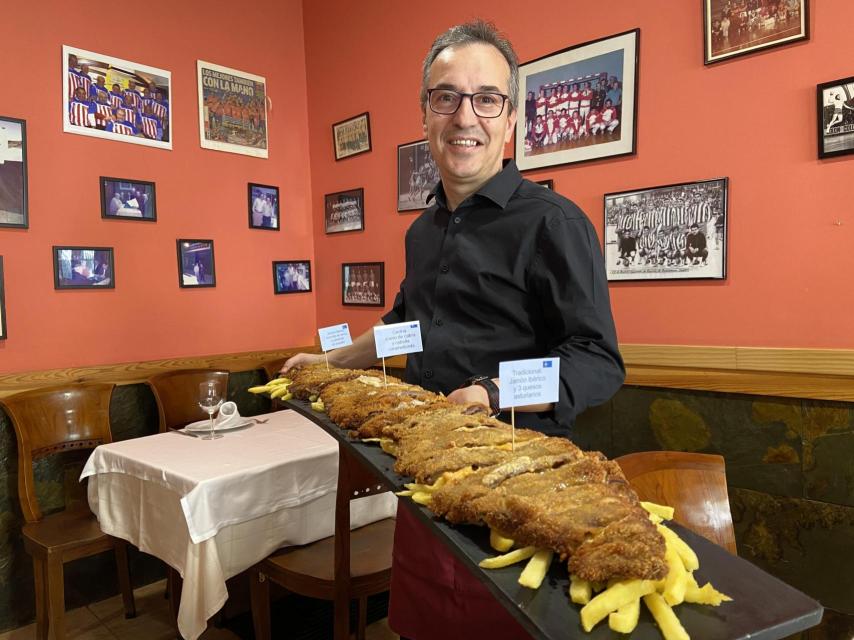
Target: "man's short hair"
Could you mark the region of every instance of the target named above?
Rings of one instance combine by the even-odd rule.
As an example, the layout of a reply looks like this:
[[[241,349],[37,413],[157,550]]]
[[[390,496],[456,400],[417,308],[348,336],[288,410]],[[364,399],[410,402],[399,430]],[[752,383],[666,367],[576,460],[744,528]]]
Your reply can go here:
[[[518,59],[509,40],[498,31],[494,24],[480,19],[452,27],[436,38],[424,60],[422,72],[422,82],[420,96],[421,105],[426,108],[429,74],[432,64],[442,51],[450,47],[477,43],[481,43],[494,46],[504,57],[510,68],[510,73],[508,85],[509,100],[514,110],[517,108],[519,80]]]

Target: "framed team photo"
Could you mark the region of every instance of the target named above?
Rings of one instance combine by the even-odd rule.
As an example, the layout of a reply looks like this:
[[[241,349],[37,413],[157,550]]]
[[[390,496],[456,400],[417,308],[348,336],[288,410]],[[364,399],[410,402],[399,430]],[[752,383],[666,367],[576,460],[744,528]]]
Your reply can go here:
[[[3,256],[0,256],[0,340],[7,338],[6,315],[5,298]]]
[[[54,283],[55,289],[115,289],[114,261],[113,247],[53,246]]]
[[[248,183],[249,228],[262,229],[278,231],[280,227],[279,188],[275,186]]]
[[[203,148],[263,158],[268,158],[267,92],[265,77],[198,60],[197,71],[200,144]]]
[[[438,182],[440,178],[437,167],[429,149],[429,143],[425,140],[398,145],[398,183],[397,208],[398,212],[424,209],[427,205],[426,198]]]
[[[325,207],[324,211],[325,233],[330,234],[364,230],[364,188],[358,188],[325,195]]]
[[[156,205],[155,186],[153,182],[101,176],[100,181],[101,217],[105,219],[124,219],[142,221],[156,221],[157,217]]]
[[[704,26],[704,64],[709,64],[772,47],[809,39],[808,0],[788,0],[752,2],[725,0],[703,0]]]
[[[854,76],[825,83],[817,85],[818,142],[818,152],[819,158],[825,158],[854,153]]]
[[[342,263],[342,304],[346,306],[368,306],[383,307],[385,303],[384,290],[384,262],[368,262],[366,263]]]
[[[216,281],[213,240],[179,239],[176,241],[178,264],[178,280],[180,288],[192,288],[215,287]]]
[[[335,161],[371,151],[371,142],[369,113],[366,112],[332,125]]]
[[[546,180],[535,181],[536,184],[543,186],[548,189],[553,190],[554,190],[554,184],[553,179],[544,179]]]
[[[0,116],[0,228],[28,228],[28,199],[26,137],[26,121],[20,119]]]
[[[312,291],[310,260],[299,260],[297,261],[276,261],[272,262],[273,268],[274,290],[275,294],[285,294],[307,292]]]
[[[636,127],[639,45],[640,29],[626,32],[571,47],[520,65],[518,102],[520,106],[514,140],[516,164],[521,171],[632,154],[636,153]]]
[[[608,194],[604,196],[605,234],[604,249],[608,281],[644,280],[722,279],[726,277],[727,236],[728,214],[727,209],[728,177],[702,181],[676,184]]]
[[[172,150],[172,99],[171,72],[158,68],[76,48],[64,44],[62,49],[63,89],[63,131],[78,134]]]

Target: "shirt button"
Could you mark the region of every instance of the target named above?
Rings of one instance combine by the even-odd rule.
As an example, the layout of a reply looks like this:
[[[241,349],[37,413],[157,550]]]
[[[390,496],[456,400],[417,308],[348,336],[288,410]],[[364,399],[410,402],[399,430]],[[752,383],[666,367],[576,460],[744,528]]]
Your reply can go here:
[[[458,216],[454,218],[454,222],[457,224],[459,224],[461,221],[461,217]]]
[[[424,378],[425,378],[429,379],[433,377],[433,373],[431,369],[426,369],[423,374]]]
[[[441,264],[440,271],[443,273],[448,273],[449,271],[449,267],[447,264],[443,264],[442,266]]]
[[[443,324],[443,320],[440,318],[435,320],[435,324],[438,326],[442,326]]]

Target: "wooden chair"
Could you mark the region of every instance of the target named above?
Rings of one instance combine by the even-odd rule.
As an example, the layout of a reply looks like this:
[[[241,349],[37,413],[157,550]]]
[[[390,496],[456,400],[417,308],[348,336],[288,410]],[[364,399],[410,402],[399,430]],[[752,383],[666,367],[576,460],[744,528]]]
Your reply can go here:
[[[224,400],[227,392],[229,372],[220,370],[191,369],[171,371],[155,375],[148,380],[156,400],[159,414],[159,431],[163,432],[183,427],[192,422],[208,418],[208,414],[201,409],[198,404],[199,384],[211,380],[220,381]]]
[[[724,459],[719,455],[666,451],[653,451],[629,454],[616,458],[630,484],[642,500],[675,507],[674,521],[718,544],[735,555],[737,551],[727,488]]]
[[[382,485],[357,461],[350,456],[342,445],[339,451],[339,471],[336,504],[334,536],[300,547],[286,548],[278,551],[251,569],[251,599],[255,637],[259,640],[271,638],[270,617],[270,580],[289,591],[309,597],[334,601],[334,640],[344,640],[350,637],[349,611],[351,599],[358,599],[357,640],[364,640],[367,614],[367,597],[389,589],[394,531],[394,519],[390,518],[350,531],[350,500],[385,491]]]
[[[87,505],[68,507],[65,511],[43,516],[36,494],[33,461],[66,451],[93,449],[97,446],[112,441],[109,419],[109,407],[114,384],[92,384],[88,385],[67,385],[24,392],[0,400],[15,429],[18,449],[18,490],[25,523],[22,530],[25,548],[33,558],[36,609],[36,637],[40,640],[48,638],[59,640],[65,639],[64,618],[64,563],[110,550],[116,554],[119,581],[126,618],[135,617],[135,607],[130,579],[126,541],[104,534]]]

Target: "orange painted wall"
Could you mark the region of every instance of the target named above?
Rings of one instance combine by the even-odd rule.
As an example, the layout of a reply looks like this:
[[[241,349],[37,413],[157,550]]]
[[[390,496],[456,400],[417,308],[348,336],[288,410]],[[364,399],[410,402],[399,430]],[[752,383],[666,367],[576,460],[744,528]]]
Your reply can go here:
[[[812,0],[810,41],[703,67],[701,0],[614,0],[606,4],[575,0],[434,2],[414,10],[412,3],[330,1],[304,4],[315,244],[318,266],[318,324],[350,320],[356,329],[366,329],[378,316],[375,310],[353,310],[340,304],[340,262],[385,260],[387,301],[390,306],[403,273],[403,236],[415,215],[396,213],[396,145],[422,137],[418,100],[420,63],[434,36],[449,26],[478,15],[492,20],[510,36],[523,62],[566,47],[637,27],[641,27],[638,152],[634,157],[546,169],[526,174],[531,179],[554,178],[556,189],[579,203],[602,235],[603,193],[722,176],[731,178],[728,277],[724,282],[616,283],[610,289],[621,342],[640,343],[854,348],[854,289],[851,251],[854,247],[854,157],[817,161],[815,84],[854,75],[850,34],[854,5],[850,0]],[[366,231],[326,237],[322,225],[323,193],[361,186],[365,187]],[[373,152],[336,163],[333,159],[330,124],[363,111],[370,111]]]
[[[0,115],[26,118],[28,131],[30,224],[29,230],[0,229],[0,255],[4,255],[8,338],[0,341],[0,372],[7,372],[274,348],[311,343],[315,325],[315,293],[273,296],[271,260],[310,258],[314,266],[302,5],[299,0],[257,0],[245,6],[219,0],[151,1],[127,9],[120,4],[97,8],[54,1],[3,3],[0,54],[7,75],[0,92]],[[172,71],[173,151],[168,151],[63,133],[61,114],[61,46],[66,44]],[[197,58],[265,76],[272,103],[268,160],[201,149],[199,145],[196,76]],[[114,246],[117,288],[105,291],[54,291],[50,249],[53,244]],[[98,187],[100,174],[156,181],[158,218],[155,224],[101,220]],[[218,286],[212,289],[178,289],[175,239],[181,237],[214,239]],[[247,223],[247,185],[249,181],[280,186],[282,207],[281,232],[250,230]]]

